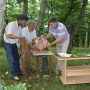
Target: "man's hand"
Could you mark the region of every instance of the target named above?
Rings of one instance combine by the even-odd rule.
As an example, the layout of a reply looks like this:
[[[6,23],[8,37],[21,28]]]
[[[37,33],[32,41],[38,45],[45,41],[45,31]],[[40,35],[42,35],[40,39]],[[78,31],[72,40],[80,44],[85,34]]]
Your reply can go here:
[[[49,42],[46,47],[48,48],[52,46],[51,42],[50,44]]]
[[[24,37],[20,35],[21,36],[16,37],[19,39],[22,39]]]
[[[39,36],[42,38],[44,38],[44,35]]]
[[[39,50],[35,47],[33,47],[32,50],[37,51]]]

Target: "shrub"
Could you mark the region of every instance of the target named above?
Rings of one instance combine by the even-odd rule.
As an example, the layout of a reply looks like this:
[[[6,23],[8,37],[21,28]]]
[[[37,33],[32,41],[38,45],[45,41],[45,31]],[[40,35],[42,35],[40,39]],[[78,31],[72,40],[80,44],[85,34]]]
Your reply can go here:
[[[19,84],[12,85],[4,86],[4,90],[27,90],[26,83],[17,83]]]

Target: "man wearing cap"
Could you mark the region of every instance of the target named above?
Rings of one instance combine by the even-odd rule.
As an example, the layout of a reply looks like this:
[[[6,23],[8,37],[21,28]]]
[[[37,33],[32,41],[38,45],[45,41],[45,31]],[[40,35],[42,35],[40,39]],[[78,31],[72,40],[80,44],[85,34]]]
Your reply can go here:
[[[18,76],[16,76],[21,74],[19,62],[19,56],[18,52],[17,45],[16,45],[19,39],[23,38],[24,37],[20,35],[22,27],[23,26],[25,25],[27,18],[27,16],[23,14],[22,14],[18,16],[20,17],[17,18],[17,21],[15,21],[8,23],[8,24],[5,29],[4,38],[4,47],[6,51],[6,55],[8,60],[10,71],[12,78],[16,80],[19,80]]]

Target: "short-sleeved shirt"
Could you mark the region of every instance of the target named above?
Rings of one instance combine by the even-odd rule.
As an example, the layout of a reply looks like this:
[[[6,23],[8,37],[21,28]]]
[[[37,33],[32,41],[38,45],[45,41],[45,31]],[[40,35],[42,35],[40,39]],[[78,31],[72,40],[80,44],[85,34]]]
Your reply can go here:
[[[18,26],[18,22],[16,21],[15,21],[8,23],[8,24],[5,29],[4,37],[4,41],[7,43],[14,44],[18,42],[18,39],[14,39],[8,38],[5,36],[9,34],[16,36],[19,36],[21,32],[21,26]]]
[[[29,43],[33,43],[31,42],[37,37],[36,34],[36,30],[34,29],[33,31],[29,31],[28,26],[26,26],[26,27],[22,29],[21,33],[22,37],[23,35]]]
[[[67,38],[69,38],[70,35],[69,34],[66,27],[65,26],[65,25],[59,22],[57,22],[57,25],[55,29],[54,29],[50,27],[49,29],[49,33],[53,35],[55,38],[56,39],[60,37],[62,37],[62,41],[60,42],[64,42]]]

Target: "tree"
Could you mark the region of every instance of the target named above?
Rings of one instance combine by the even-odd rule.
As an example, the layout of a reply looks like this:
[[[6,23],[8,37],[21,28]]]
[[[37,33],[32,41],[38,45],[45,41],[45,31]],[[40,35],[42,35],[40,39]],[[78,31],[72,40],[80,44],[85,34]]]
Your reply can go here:
[[[28,0],[24,0],[24,7],[23,12],[27,17],[28,11]]]
[[[88,41],[89,30],[89,26],[87,22],[86,24],[86,34],[85,43],[85,47],[88,47],[89,46]]]
[[[69,53],[72,48],[72,41],[75,36],[77,32],[79,27],[84,15],[87,3],[88,3],[88,0],[83,0],[83,2],[80,12],[80,14],[76,23],[74,26],[71,26],[70,38],[70,42],[68,50]]]
[[[3,23],[4,19],[4,12],[6,5],[6,0],[0,0],[0,43],[2,39],[1,40],[2,35],[2,31],[3,25],[4,21]]]
[[[38,34],[39,36],[42,25],[45,12],[45,11],[47,0],[42,0],[41,4],[40,9],[38,20],[38,22],[36,23],[38,23],[36,28],[37,32],[37,36]]]

